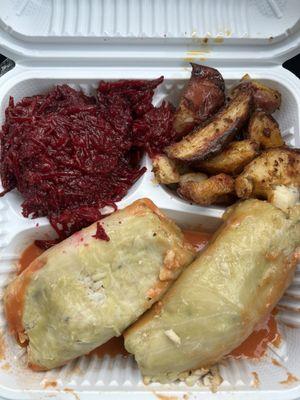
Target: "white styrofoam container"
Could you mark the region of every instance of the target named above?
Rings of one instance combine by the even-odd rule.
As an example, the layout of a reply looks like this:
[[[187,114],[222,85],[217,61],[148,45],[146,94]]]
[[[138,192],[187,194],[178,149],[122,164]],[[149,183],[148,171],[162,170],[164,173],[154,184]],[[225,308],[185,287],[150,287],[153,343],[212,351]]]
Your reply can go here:
[[[190,75],[189,60],[204,63],[220,69],[228,88],[247,73],[282,92],[282,108],[274,114],[289,146],[300,147],[300,81],[282,67],[281,63],[299,51],[300,0],[54,0],[0,0],[0,52],[15,60],[16,66],[0,78],[0,118],[2,123],[9,96],[20,98],[43,92],[60,83],[69,83],[72,87],[92,93],[100,79],[152,79],[164,74],[165,80],[153,96],[155,105],[167,98],[175,104],[185,83]],[[213,394],[205,387],[187,387],[184,383],[167,385],[153,384],[145,386],[133,358],[83,357],[53,371],[34,373],[24,367],[25,354],[8,335],[1,305],[0,312],[0,327],[4,342],[5,358],[0,359],[0,396],[12,399],[38,399],[52,397],[59,399],[77,398],[84,399],[182,399],[300,399],[300,380],[284,384],[289,372],[300,379],[300,267],[292,284],[281,301],[281,309],[278,318],[282,341],[280,348],[269,346],[268,354],[258,362],[246,360],[226,360],[220,367],[224,380],[217,394]],[[35,239],[53,234],[46,218],[32,220],[21,217],[21,195],[14,191],[0,199],[0,293],[14,274],[17,260],[22,250]],[[151,160],[145,157],[143,161],[147,171],[118,205],[122,207],[141,197],[149,197],[183,227],[198,228],[213,231],[220,223],[222,208],[193,206],[152,181]],[[260,383],[257,388],[253,372],[257,372]],[[272,358],[281,364],[281,368],[273,364]]]

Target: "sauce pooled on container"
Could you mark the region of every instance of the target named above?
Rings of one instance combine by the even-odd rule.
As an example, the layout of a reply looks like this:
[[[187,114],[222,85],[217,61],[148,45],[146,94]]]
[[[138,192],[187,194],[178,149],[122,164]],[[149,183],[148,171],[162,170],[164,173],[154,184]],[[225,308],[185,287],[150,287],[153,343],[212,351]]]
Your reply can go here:
[[[272,344],[278,347],[280,343],[280,335],[278,331],[277,324],[275,317],[276,313],[276,310],[273,311],[265,322],[256,328],[246,340],[239,346],[231,352],[228,356],[235,358],[245,358],[258,359],[262,357],[267,351],[269,344],[273,343]]]

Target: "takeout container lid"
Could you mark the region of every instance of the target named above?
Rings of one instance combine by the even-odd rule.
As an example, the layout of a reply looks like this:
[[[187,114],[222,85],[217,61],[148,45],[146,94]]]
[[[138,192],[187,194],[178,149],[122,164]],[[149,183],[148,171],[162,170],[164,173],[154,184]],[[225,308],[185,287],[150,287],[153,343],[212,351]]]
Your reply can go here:
[[[66,82],[76,88],[89,92],[94,90],[99,79],[139,78],[148,80],[164,73],[166,80],[156,92],[156,101],[166,98],[177,101],[190,72],[188,62],[207,64],[220,69],[228,87],[248,72],[256,78],[265,80],[282,92],[283,104],[274,116],[279,122],[285,141],[291,146],[300,147],[300,95],[299,80],[280,65],[299,51],[300,39],[300,0],[0,0],[0,52],[16,62],[15,68],[0,78],[0,99],[2,115],[11,94],[17,99],[44,91],[56,83]],[[297,399],[300,395],[300,387],[296,382],[292,388],[282,386],[280,382],[286,378],[286,371],[262,360],[258,363],[241,360],[228,360],[222,371],[226,385],[217,395],[198,387],[187,388],[181,384],[167,388],[160,385],[146,387],[142,384],[137,366],[129,360],[107,358],[100,360],[82,357],[61,369],[47,372],[43,377],[26,370],[19,371],[3,369],[7,360],[0,360],[0,396],[22,400],[52,397],[63,399],[78,398],[87,400],[100,399],[138,399],[177,398],[214,399],[219,396],[223,399],[255,400],[261,398],[269,400]],[[49,232],[49,221],[45,218],[33,220],[23,218],[20,212],[21,196],[12,192],[0,199],[0,290],[5,286],[12,272],[12,264],[17,260],[22,249],[36,238]],[[184,201],[153,182],[150,160],[145,156],[146,172],[120,203],[120,208],[139,198],[148,196],[171,217],[188,228],[200,223],[208,230],[214,231],[219,224],[223,210],[218,207],[201,207]],[[287,329],[283,333],[283,346],[279,349],[271,348],[272,354],[295,371],[300,355],[299,330]],[[300,308],[300,268],[289,291],[290,297],[281,300],[286,309],[281,319],[287,323],[300,326],[300,314],[293,311]],[[251,387],[252,378],[251,371],[257,371],[262,378],[262,388]],[[23,357],[23,352],[12,342],[10,357],[15,360]],[[57,382],[61,387],[51,389],[42,385],[46,382]],[[4,74],[13,65],[8,62],[2,67]],[[0,328],[6,325],[0,308]]]
[[[58,65],[71,62],[74,67],[84,64],[101,66],[110,65],[130,66],[137,64],[141,67],[165,65],[176,67],[192,60],[199,62],[207,62],[214,65],[273,64],[281,64],[299,51],[300,37],[300,0],[51,0],[0,0],[0,51],[18,63],[34,66],[43,63]]]

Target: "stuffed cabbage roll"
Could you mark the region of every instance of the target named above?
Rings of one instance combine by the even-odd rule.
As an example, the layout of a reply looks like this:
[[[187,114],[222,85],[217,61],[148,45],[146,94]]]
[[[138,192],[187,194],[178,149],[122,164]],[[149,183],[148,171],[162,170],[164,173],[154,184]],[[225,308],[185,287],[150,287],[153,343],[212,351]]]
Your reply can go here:
[[[123,209],[84,229],[42,254],[7,287],[5,298],[5,310],[11,332],[16,335],[20,343],[27,346],[29,366],[37,370],[50,369],[61,365],[72,359],[89,352],[114,336],[118,336],[146,310],[161,297],[172,281],[178,276],[182,269],[194,259],[194,250],[186,243],[179,228],[159,211],[150,200],[142,199]]]
[[[200,255],[181,275],[162,299],[138,321],[125,332],[125,347],[129,352],[133,353],[144,376],[163,382],[176,379],[181,372],[210,366],[241,344],[251,333],[256,325],[267,316],[280,298],[292,279],[300,244],[300,206],[295,206],[288,215],[267,202],[257,200],[247,200],[232,207],[225,214],[224,223],[215,234],[211,242]]]

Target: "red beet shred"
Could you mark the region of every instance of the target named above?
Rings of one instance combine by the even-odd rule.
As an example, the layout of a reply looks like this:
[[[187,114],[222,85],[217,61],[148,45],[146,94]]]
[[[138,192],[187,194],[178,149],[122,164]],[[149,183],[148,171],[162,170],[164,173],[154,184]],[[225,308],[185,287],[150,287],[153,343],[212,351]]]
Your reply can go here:
[[[96,96],[88,96],[66,85],[58,86],[46,94],[23,98],[16,105],[11,97],[5,115],[5,121],[0,134],[1,145],[0,166],[1,179],[4,190],[3,195],[16,187],[23,196],[22,211],[25,217],[34,217],[48,216],[51,224],[61,240],[78,230],[102,218],[101,208],[108,205],[115,207],[115,203],[123,198],[128,190],[143,173],[145,169],[138,166],[144,149],[151,155],[161,152],[164,146],[174,140],[173,121],[173,108],[167,102],[156,109],[152,104],[154,89],[163,81],[163,77],[151,81],[132,81],[100,82]]]
[[[96,231],[95,235],[92,236],[96,238],[97,239],[106,241],[110,241],[110,240],[109,236],[108,236],[100,222],[97,222],[96,226]]]
[[[177,134],[173,128],[174,110],[173,106],[169,103],[163,102],[160,107],[151,109],[140,118],[134,121],[133,126],[134,144],[138,147],[140,147],[147,151],[151,158],[152,157],[162,152],[165,147],[176,140]]]

